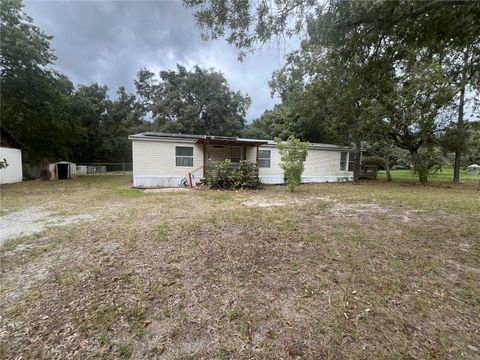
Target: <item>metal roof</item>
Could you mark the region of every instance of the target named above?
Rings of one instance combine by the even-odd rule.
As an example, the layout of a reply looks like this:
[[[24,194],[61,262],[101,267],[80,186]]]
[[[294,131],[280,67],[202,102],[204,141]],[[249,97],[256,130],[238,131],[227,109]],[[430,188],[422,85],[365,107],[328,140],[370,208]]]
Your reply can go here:
[[[12,148],[25,149],[25,146],[19,141],[16,138],[8,129],[1,125],[0,126],[0,145],[8,147],[7,144],[3,144],[5,139],[12,143],[12,145],[17,147]]]
[[[128,136],[130,140],[134,140],[173,141],[180,141],[197,143],[202,144],[219,144],[256,145],[267,144],[269,140],[248,139],[236,137],[217,136],[209,135],[178,134],[172,133],[148,132],[132,135]]]
[[[128,136],[129,140],[169,141],[177,141],[204,144],[219,144],[242,145],[255,145],[274,146],[277,144],[272,140],[265,140],[245,138],[220,136],[204,135],[183,134],[152,132],[146,132]],[[309,149],[318,149],[342,151],[350,151],[354,150],[352,147],[340,146],[332,144],[316,143],[309,143]]]

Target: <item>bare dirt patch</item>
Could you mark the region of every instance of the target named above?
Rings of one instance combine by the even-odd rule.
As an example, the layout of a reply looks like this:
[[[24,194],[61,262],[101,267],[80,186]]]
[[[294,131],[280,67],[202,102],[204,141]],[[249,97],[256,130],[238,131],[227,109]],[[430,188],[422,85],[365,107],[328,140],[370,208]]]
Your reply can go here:
[[[328,201],[331,205],[329,212],[335,216],[342,217],[353,217],[357,218],[361,217],[376,216],[380,215],[396,221],[402,222],[403,224],[414,223],[421,221],[429,222],[433,220],[435,217],[423,213],[425,211],[400,208],[396,206],[382,205],[375,203],[349,203],[339,202],[335,200]]]
[[[334,213],[340,213],[344,215],[350,215],[354,216],[355,214],[362,213],[387,213],[388,209],[382,207],[378,204],[374,203],[342,203],[336,202],[330,211]]]
[[[175,188],[162,188],[150,189],[146,189],[145,188],[144,193],[161,193],[180,192],[188,192],[192,190],[190,188],[182,187],[177,187]]]
[[[249,207],[260,207],[264,208],[284,206],[291,205],[298,205],[303,204],[306,202],[301,200],[293,199],[275,199],[259,198],[255,198],[255,197],[250,199],[243,202],[242,204]]]
[[[281,187],[269,187],[257,192],[192,191],[181,194],[148,194],[129,187],[128,179],[117,183],[98,178],[94,186],[90,186],[95,177],[88,177],[85,185],[68,182],[61,198],[53,189],[48,197],[42,184],[32,184],[30,191],[36,197],[29,204],[63,201],[59,206],[70,214],[76,211],[98,215],[92,223],[50,228],[40,234],[16,240],[0,251],[2,266],[2,290],[9,298],[0,305],[0,353],[3,358],[152,358],[171,359],[204,358],[248,359],[301,358],[307,359],[414,358],[477,358],[480,339],[478,329],[479,238],[478,203],[469,189],[416,189],[417,195],[398,186],[375,184],[358,187],[330,184],[305,186],[293,195]],[[78,209],[79,200],[89,208]],[[89,191],[89,202],[84,201],[85,191]]]
[[[73,215],[61,215],[54,212],[45,207],[31,206],[20,211],[8,214],[0,217],[0,222],[2,229],[0,233],[0,245],[2,245],[5,241],[23,236],[27,236],[44,231],[48,227],[64,226],[92,219],[92,216],[87,214]]]

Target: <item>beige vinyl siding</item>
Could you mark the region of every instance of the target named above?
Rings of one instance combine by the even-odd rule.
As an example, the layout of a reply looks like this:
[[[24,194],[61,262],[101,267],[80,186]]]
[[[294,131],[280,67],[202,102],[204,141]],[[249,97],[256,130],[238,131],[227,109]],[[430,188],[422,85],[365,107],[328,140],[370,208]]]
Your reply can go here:
[[[277,148],[273,146],[261,146],[260,145],[259,150],[269,150],[271,155],[270,162],[270,167],[268,168],[259,168],[259,176],[269,176],[282,177],[283,179],[283,169],[280,168],[280,161],[281,157],[279,152]]]
[[[255,163],[256,163],[257,147],[255,146],[245,146],[246,150],[245,159],[250,162]]]
[[[150,141],[132,140],[133,160],[133,176],[150,176],[173,177],[186,177],[189,172],[203,165],[203,144],[196,144],[189,142],[170,142]],[[176,166],[176,146],[189,147],[193,147],[193,166]],[[202,170],[197,173],[201,174]]]
[[[352,176],[352,172],[346,171],[340,171],[340,151],[336,151],[320,149],[315,149],[309,148],[307,158],[305,164],[305,169],[302,177],[306,182],[327,181],[336,181],[336,177],[347,177]],[[259,168],[259,176],[265,178],[276,179],[273,181],[279,181],[279,179],[283,178],[283,171],[280,166],[281,156],[277,148],[273,146],[260,146],[260,150],[271,150],[271,164],[270,168]]]
[[[309,149],[307,158],[305,163],[305,167],[303,175],[305,177],[333,176],[351,176],[352,173],[347,171],[340,171],[340,163],[341,151],[334,151],[315,149]]]

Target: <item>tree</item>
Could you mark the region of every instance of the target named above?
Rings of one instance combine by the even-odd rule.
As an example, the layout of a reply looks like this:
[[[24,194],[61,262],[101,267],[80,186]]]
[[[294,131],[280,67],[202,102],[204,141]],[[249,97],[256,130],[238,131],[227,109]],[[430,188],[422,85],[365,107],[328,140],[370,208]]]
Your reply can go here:
[[[478,40],[464,48],[454,50],[447,54],[443,62],[445,70],[452,79],[457,91],[458,95],[454,101],[458,102],[457,109],[457,120],[455,127],[451,126],[450,131],[450,135],[455,135],[450,140],[450,147],[455,153],[453,182],[459,182],[460,178],[462,155],[467,151],[464,121],[465,106],[471,99],[479,96],[480,92],[480,39],[476,39]]]
[[[400,73],[394,77],[391,97],[383,110],[386,115],[384,120],[388,128],[388,134],[398,148],[408,150],[412,157],[414,171],[418,174],[420,183],[425,184],[428,180],[428,173],[439,164],[439,155],[435,148],[439,143],[439,136],[443,128],[440,116],[441,110],[450,102],[454,90],[449,82],[449,78],[444,75],[440,68],[433,63],[419,61],[414,63],[406,64],[399,69]]]
[[[375,51],[370,55],[376,58],[389,58],[393,61],[406,60],[416,51],[424,51],[441,63],[444,71],[451,77],[451,81],[457,88],[458,97],[450,99],[452,103],[457,103],[457,135],[456,140],[454,181],[459,181],[461,153],[465,148],[463,129],[464,117],[465,95],[469,93],[478,94],[480,70],[480,26],[478,20],[480,13],[480,3],[471,1],[415,1],[355,2],[339,1],[332,3],[327,12],[329,16],[322,15],[327,21],[321,21],[322,33],[328,40],[322,42],[337,46],[346,44],[345,59],[355,52],[360,44],[375,44]]]
[[[134,94],[128,94],[124,87],[120,87],[117,92],[117,97],[109,106],[107,115],[101,125],[100,130],[101,143],[100,146],[100,154],[96,157],[96,161],[114,162],[119,163],[132,162],[131,142],[127,139],[129,134],[147,131],[150,129],[151,124],[144,120],[144,110]]]
[[[23,6],[20,1],[12,0],[5,0],[0,3],[0,22],[2,38],[0,62],[1,67],[0,120],[27,148],[26,161],[31,162],[45,161],[68,156],[71,144],[79,140],[81,130],[71,117],[67,116],[68,110],[67,101],[73,90],[73,86],[68,79],[49,68],[55,59],[50,46],[51,37],[43,33],[22,10]]]
[[[178,64],[177,69],[169,71],[161,71],[158,78],[148,70],[144,69],[139,72],[136,82],[137,91],[146,109],[152,113],[156,129],[160,131],[200,134],[232,136],[239,135],[245,123],[245,114],[251,102],[249,96],[231,90],[224,75],[211,69],[203,69],[197,66],[191,71]]]
[[[89,163],[98,161],[103,156],[102,145],[102,138],[104,125],[108,118],[108,114],[111,108],[112,103],[108,96],[108,90],[107,86],[94,83],[90,85],[80,85],[76,91],[72,94],[69,111],[71,116],[83,129],[83,133],[80,141],[72,147],[72,160],[78,162]]]
[[[478,55],[478,44],[480,37],[480,3],[475,1],[439,1],[435,0],[419,1],[367,1],[333,0],[322,2],[307,0],[281,0],[273,2],[262,2],[256,5],[251,1],[229,0],[183,0],[186,5],[194,8],[196,20],[203,27],[205,37],[210,38],[224,37],[240,50],[240,58],[253,49],[256,44],[261,44],[283,35],[302,34],[310,45],[315,44],[319,49],[316,56],[311,56],[307,61],[313,65],[324,58],[322,52],[326,49],[336,51],[338,63],[347,67],[353,62],[359,64],[359,60],[363,60],[363,70],[378,62],[394,63],[398,61],[416,61],[412,54],[423,50],[440,62],[452,57],[451,52],[464,54],[466,49],[475,48]],[[459,85],[458,128],[458,143],[462,142],[463,114],[463,99],[465,92],[466,72],[477,74],[470,77],[470,84],[475,80],[478,87],[478,74],[480,70],[478,56],[474,56],[469,63],[465,58],[456,63],[461,71],[452,71],[453,81]],[[318,80],[315,74],[310,73],[310,80]],[[457,150],[457,169],[461,145]],[[376,72],[367,71],[370,75]],[[306,27],[308,32],[302,32]]]
[[[186,6],[194,9],[195,19],[202,29],[204,38],[211,39],[224,38],[239,50],[241,56],[245,56],[247,52],[254,51],[255,47],[276,38],[280,38],[284,36],[305,35],[304,30],[312,21],[322,28],[318,32],[327,46],[336,45],[343,42],[351,52],[356,52],[357,45],[375,44],[377,48],[374,55],[381,55],[386,48],[382,45],[389,44],[393,47],[400,45],[396,50],[404,46],[428,47],[435,51],[450,46],[464,47],[480,37],[480,4],[474,1],[438,0],[417,1],[413,0],[401,1],[372,1],[330,0],[323,2],[312,0],[278,0],[273,2],[246,0],[182,0]],[[402,56],[401,51],[389,53],[397,56]]]
[[[0,59],[0,71],[2,80],[12,79],[20,73],[26,72],[35,73],[41,73],[47,71],[46,67],[54,62],[56,58],[50,46],[50,41],[52,37],[45,34],[39,28],[33,24],[32,18],[22,11],[23,5],[21,0],[3,0],[0,4],[0,22],[2,38],[1,54]]]
[[[184,5],[195,9],[195,19],[204,31],[204,39],[215,39],[223,37],[232,45],[238,49],[240,58],[244,57],[247,52],[253,51],[256,45],[265,43],[275,36],[291,35],[298,34],[304,26],[306,15],[318,6],[316,0],[278,0],[274,2],[241,0],[183,0]]]
[[[355,148],[354,174],[353,179],[354,184],[359,182],[361,143],[365,141],[375,139],[383,128],[381,124],[381,116],[375,110],[375,102],[389,92],[387,80],[392,70],[386,63],[378,62],[367,63],[368,57],[362,56],[371,49],[364,49],[360,52],[347,63],[341,62],[341,54],[335,49],[331,50],[320,47],[312,39],[316,36],[313,32],[311,37],[303,42],[301,49],[289,55],[285,67],[275,73],[271,82],[272,89],[280,94],[284,100],[289,102],[301,119],[308,119],[308,123],[314,124],[327,141],[348,145],[354,144]]]
[[[150,124],[143,119],[145,111],[134,95],[128,94],[121,87],[114,102],[108,97],[108,87],[97,84],[75,87],[67,77],[55,71],[52,66],[56,58],[50,46],[51,37],[42,32],[24,11],[20,0],[3,0],[0,4],[0,22],[2,38],[0,53],[1,90],[0,95],[0,120],[26,147],[24,160],[28,163],[34,164],[66,159],[81,162],[126,162],[131,160],[130,142],[126,139],[129,133],[150,129]]]
[[[480,120],[476,120],[478,121],[473,121],[466,124],[465,132],[466,142],[466,147],[467,151],[463,155],[463,165],[466,166],[473,164],[480,164]]]
[[[290,136],[286,142],[282,142],[281,138],[274,138],[281,155],[280,167],[284,170],[284,175],[287,187],[292,193],[296,187],[301,184],[301,177],[304,170],[304,165],[308,152],[308,143],[301,141],[293,136]]]
[[[272,139],[279,136],[282,140],[286,140],[291,135],[298,135],[298,129],[295,115],[289,106],[283,104],[281,105],[275,105],[272,110],[266,110],[258,119],[254,119],[252,123],[245,126],[242,133],[244,137],[247,137],[261,139]]]

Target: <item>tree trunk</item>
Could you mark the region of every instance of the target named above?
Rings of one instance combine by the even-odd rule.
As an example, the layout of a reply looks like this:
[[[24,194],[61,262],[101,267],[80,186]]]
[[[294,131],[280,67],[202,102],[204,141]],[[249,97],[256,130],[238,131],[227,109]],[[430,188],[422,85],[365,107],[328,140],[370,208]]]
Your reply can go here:
[[[389,159],[390,155],[393,146],[390,142],[386,147],[384,156],[385,168],[387,180],[387,182],[392,182]]]
[[[389,153],[387,153],[386,155],[385,153],[384,159],[385,163],[385,167],[387,182],[392,182],[392,179],[390,170],[389,157]]]
[[[410,151],[414,165],[414,169],[417,174],[419,178],[419,182],[423,185],[426,185],[428,181],[428,177],[429,171],[428,167],[424,162],[421,156],[417,151],[412,150]]]
[[[469,56],[469,50],[465,48],[463,55],[463,65],[461,74],[460,85],[460,94],[458,114],[457,129],[457,141],[455,155],[454,169],[453,182],[459,182],[460,180],[461,159],[462,153],[464,149],[464,113],[465,93],[466,81],[467,83]]]
[[[356,141],[355,148],[354,166],[353,171],[353,184],[359,184],[360,167],[361,155],[361,143]]]
[[[460,91],[460,95],[458,115],[457,128],[457,135],[458,137],[456,147],[455,156],[454,169],[453,182],[460,182],[461,159],[463,147],[462,145],[464,141],[464,111],[465,89],[465,85],[463,84]]]

